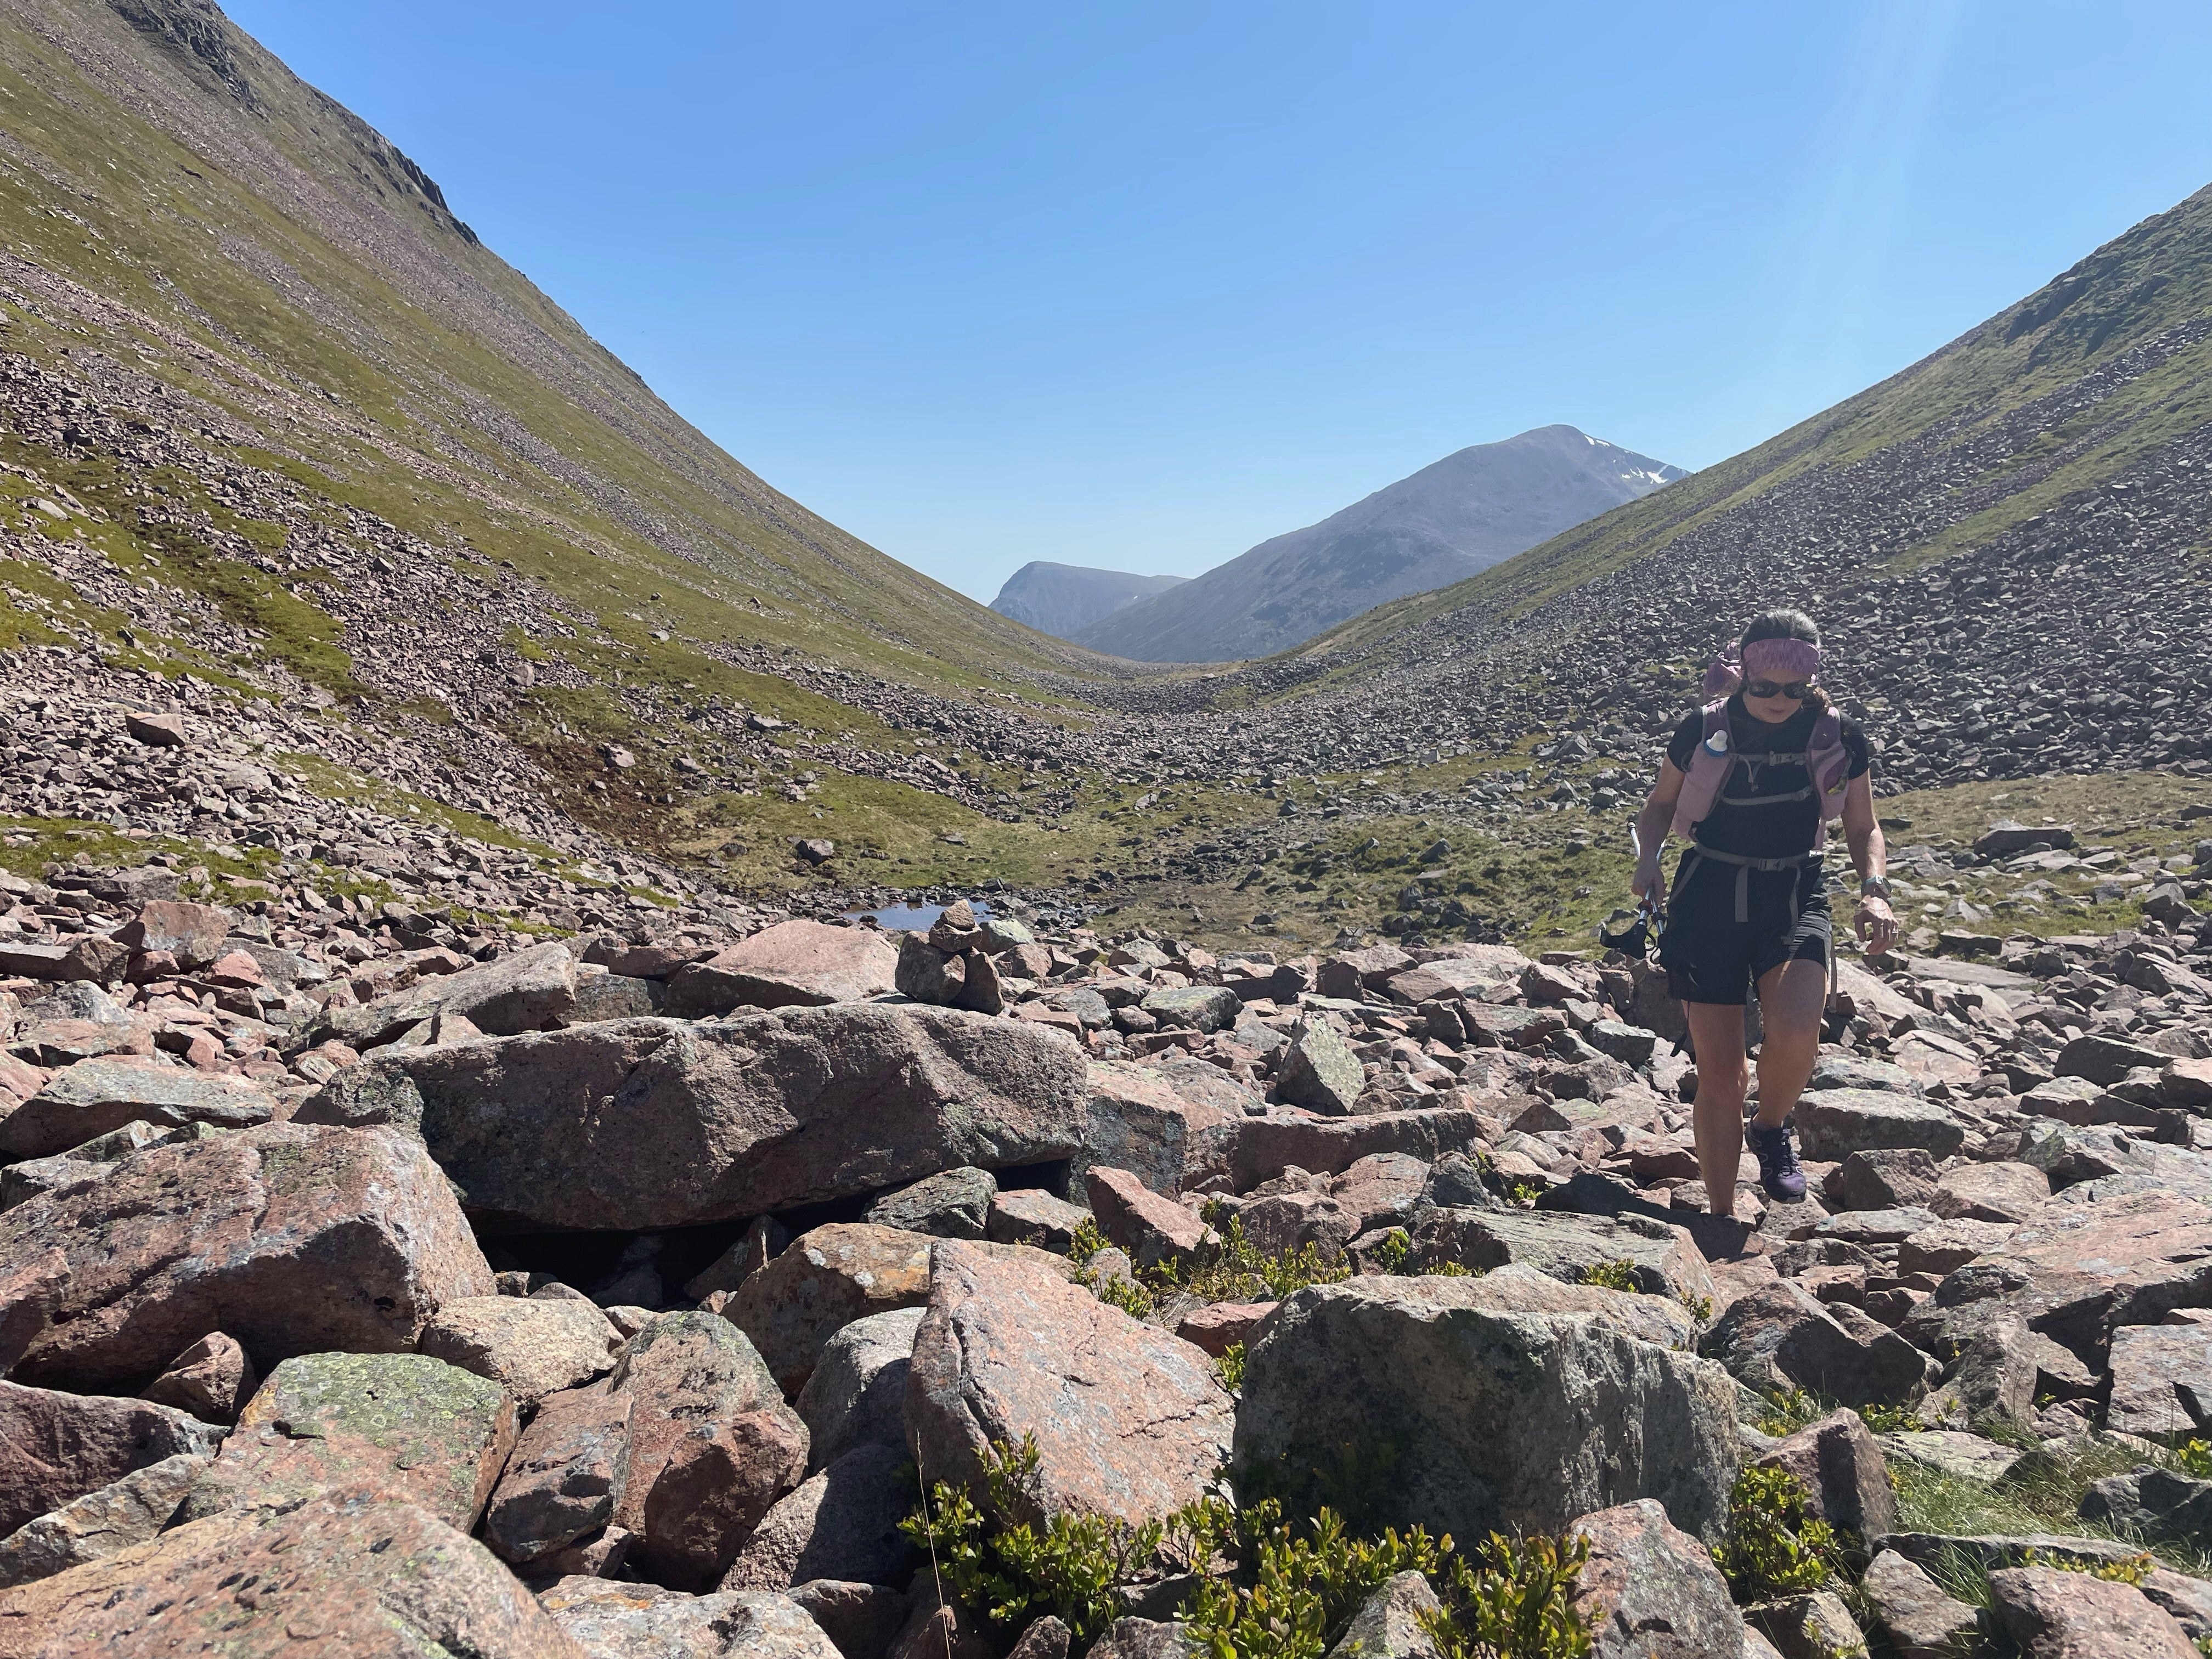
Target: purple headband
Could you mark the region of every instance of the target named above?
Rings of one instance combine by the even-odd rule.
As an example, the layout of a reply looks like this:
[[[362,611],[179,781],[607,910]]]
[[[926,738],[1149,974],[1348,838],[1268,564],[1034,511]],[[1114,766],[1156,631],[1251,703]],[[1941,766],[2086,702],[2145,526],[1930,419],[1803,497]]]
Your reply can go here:
[[[1731,696],[1741,687],[1747,675],[1761,678],[1783,677],[1816,679],[1820,667],[1820,647],[1805,640],[1786,638],[1759,640],[1740,648],[1731,645],[1706,671],[1703,690],[1705,697],[1713,699]]]

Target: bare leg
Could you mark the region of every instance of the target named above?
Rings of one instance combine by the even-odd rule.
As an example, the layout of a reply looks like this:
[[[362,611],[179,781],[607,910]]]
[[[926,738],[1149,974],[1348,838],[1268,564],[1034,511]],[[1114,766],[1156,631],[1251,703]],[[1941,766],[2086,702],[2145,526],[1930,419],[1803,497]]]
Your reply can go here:
[[[1697,1064],[1698,1085],[1693,1111],[1694,1139],[1700,1170],[1707,1189],[1710,1212],[1717,1215],[1733,1215],[1742,1145],[1743,1115],[1748,1080],[1745,1042],[1745,1010],[1741,1005],[1684,1003]]]
[[[1758,1065],[1759,1092],[1757,1123],[1768,1128],[1781,1126],[1796,1103],[1816,1064],[1827,984],[1826,966],[1817,962],[1794,959],[1770,970],[1759,983],[1764,1034]]]

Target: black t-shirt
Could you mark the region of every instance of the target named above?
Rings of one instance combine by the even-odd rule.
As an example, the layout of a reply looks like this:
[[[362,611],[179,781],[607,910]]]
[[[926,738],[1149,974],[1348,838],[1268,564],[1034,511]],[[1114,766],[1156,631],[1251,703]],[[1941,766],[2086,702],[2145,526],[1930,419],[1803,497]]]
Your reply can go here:
[[[1727,799],[1790,794],[1808,786],[1803,755],[1820,712],[1809,703],[1782,725],[1770,725],[1747,714],[1738,696],[1727,705],[1735,761],[1714,807],[1696,830],[1697,842],[1717,850],[1759,858],[1790,857],[1811,850],[1819,834],[1819,804],[1814,798],[1753,806],[1729,805]],[[1668,757],[1686,773],[1704,736],[1703,710],[1693,710],[1678,725],[1668,743]],[[1862,724],[1846,714],[1841,720],[1841,739],[1847,758],[1847,776],[1855,778],[1869,771],[1869,744]]]

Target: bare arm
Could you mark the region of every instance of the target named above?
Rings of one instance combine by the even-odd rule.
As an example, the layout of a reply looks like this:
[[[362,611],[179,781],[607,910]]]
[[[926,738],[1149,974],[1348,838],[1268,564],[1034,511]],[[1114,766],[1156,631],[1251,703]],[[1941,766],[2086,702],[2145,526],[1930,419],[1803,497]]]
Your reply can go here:
[[[1886,843],[1874,809],[1870,771],[1850,781],[1841,816],[1845,839],[1851,862],[1863,878],[1886,880]],[[1856,926],[1859,937],[1876,951],[1886,951],[1896,936],[1897,924],[1888,900],[1875,895],[1861,895],[1857,907]]]
[[[1660,776],[1635,821],[1639,856],[1632,889],[1639,902],[1656,893],[1661,884],[1661,856],[1686,775],[1668,758],[1662,758]]]

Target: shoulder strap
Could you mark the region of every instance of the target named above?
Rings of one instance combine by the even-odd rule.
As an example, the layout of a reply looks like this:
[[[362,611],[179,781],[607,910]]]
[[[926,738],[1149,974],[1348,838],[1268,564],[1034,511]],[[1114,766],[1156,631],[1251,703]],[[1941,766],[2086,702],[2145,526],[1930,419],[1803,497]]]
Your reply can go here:
[[[1685,781],[1677,800],[1671,833],[1688,837],[1696,824],[1708,816],[1734,765],[1735,757],[1725,697],[1704,707],[1701,739],[1685,772]]]
[[[1840,817],[1847,789],[1850,757],[1843,742],[1842,714],[1831,705],[1816,721],[1805,754],[1805,769],[1819,801],[1823,822]]]

